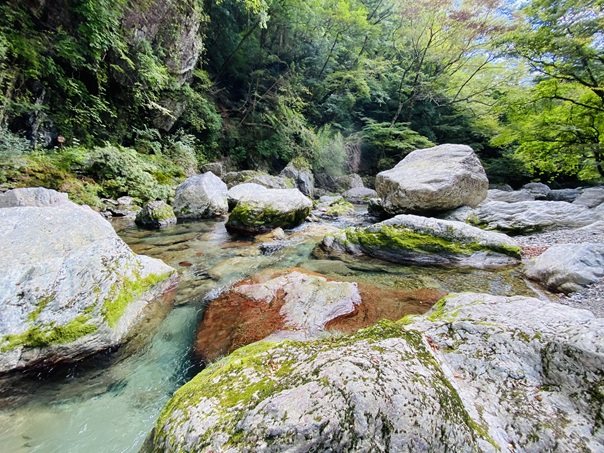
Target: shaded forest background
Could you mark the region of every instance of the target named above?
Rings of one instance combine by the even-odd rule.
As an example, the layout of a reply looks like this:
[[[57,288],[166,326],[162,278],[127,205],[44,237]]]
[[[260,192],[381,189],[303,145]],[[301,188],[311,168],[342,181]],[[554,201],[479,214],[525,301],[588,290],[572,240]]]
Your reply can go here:
[[[411,150],[447,142],[472,145],[484,163],[491,182],[517,186],[535,179],[555,185],[576,185],[601,182],[603,177],[604,89],[604,1],[570,0],[533,0],[518,6],[499,0],[415,0],[202,0],[7,0],[0,5],[0,187],[40,185],[69,192],[75,200],[97,206],[100,197],[134,196],[142,201],[169,198],[174,183],[197,172],[201,163],[226,159],[232,168],[277,172],[292,160],[309,165],[317,173],[336,176],[352,171],[370,175],[393,166]]]

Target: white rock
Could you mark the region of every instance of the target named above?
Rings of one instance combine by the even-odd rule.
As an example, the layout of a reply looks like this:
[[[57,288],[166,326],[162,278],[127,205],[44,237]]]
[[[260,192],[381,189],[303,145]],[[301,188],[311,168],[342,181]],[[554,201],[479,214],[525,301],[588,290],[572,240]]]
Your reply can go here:
[[[188,178],[176,188],[173,208],[177,218],[182,219],[193,219],[214,217],[226,214],[228,212],[227,193],[227,186],[222,180],[210,172]]]
[[[582,244],[565,244],[552,246],[542,254],[527,263],[524,272],[527,277],[541,283],[546,287],[554,291],[568,293],[576,291],[597,281],[604,276],[604,244],[580,243]]]

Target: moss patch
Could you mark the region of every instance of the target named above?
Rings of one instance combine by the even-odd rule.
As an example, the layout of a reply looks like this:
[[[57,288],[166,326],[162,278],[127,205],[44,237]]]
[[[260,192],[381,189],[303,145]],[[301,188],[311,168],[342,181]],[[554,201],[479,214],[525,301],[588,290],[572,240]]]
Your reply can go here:
[[[12,350],[19,346],[30,347],[44,347],[59,344],[64,344],[72,342],[86,335],[92,334],[98,330],[98,326],[88,323],[90,317],[86,315],[80,315],[65,325],[57,326],[54,322],[47,325],[35,326],[23,333],[16,335],[6,335],[0,342],[0,352],[7,352]]]
[[[405,252],[410,251],[432,254],[454,254],[469,255],[481,251],[490,251],[518,258],[521,256],[521,248],[503,244],[490,246],[486,246],[476,242],[462,242],[449,240],[428,234],[423,234],[408,228],[383,225],[376,231],[370,231],[366,229],[350,228],[345,230],[347,240],[368,250],[377,249],[382,249]]]
[[[143,294],[152,287],[172,276],[171,272],[159,275],[155,274],[151,274],[144,278],[126,279],[122,282],[121,288],[117,297],[112,297],[106,300],[103,305],[102,313],[109,326],[113,328],[116,326],[119,320],[123,315],[128,305]]]

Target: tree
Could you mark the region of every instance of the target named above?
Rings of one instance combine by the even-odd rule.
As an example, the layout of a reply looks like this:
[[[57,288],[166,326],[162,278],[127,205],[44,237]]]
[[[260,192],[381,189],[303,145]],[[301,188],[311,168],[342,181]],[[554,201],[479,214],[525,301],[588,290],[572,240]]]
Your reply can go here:
[[[508,103],[507,128],[496,140],[501,144],[516,143],[518,155],[537,171],[553,176],[560,174],[574,174],[586,179],[604,175],[604,44],[602,34],[604,27],[604,2],[600,0],[535,0],[520,11],[521,25],[507,36],[508,55],[522,59],[528,64],[534,75],[534,87],[523,91],[522,97],[512,96]]]

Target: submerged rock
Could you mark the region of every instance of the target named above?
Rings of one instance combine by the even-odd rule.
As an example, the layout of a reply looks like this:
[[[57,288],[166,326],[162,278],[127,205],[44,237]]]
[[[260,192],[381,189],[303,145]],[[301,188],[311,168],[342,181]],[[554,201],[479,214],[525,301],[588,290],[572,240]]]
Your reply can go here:
[[[256,185],[252,189],[250,184],[246,184],[247,187],[237,194],[237,203],[230,214],[226,226],[229,231],[255,234],[267,232],[278,227],[285,228],[292,228],[303,222],[310,213],[312,208],[312,201],[305,196],[297,189],[269,189]]]
[[[123,342],[149,302],[165,293],[175,285],[176,271],[159,260],[134,254],[115,232],[110,223],[89,208],[75,206],[0,208],[0,265],[3,270],[0,276],[0,372],[79,359]]]
[[[604,244],[581,243],[583,244],[563,244],[553,246],[537,257],[528,262],[524,271],[527,277],[541,283],[550,290],[567,293],[577,291],[597,281],[604,276]]]
[[[487,232],[460,222],[442,220],[411,215],[400,215],[390,219],[367,227],[349,228],[327,235],[315,252],[319,256],[323,253],[337,257],[342,254],[358,255],[363,254],[388,261],[431,266],[461,266],[479,268],[489,268],[506,267],[518,264],[521,250],[514,240],[503,234]]]
[[[448,145],[413,151],[392,169],[379,173],[376,178],[376,192],[382,200],[382,206],[390,215],[403,214],[419,214],[448,211],[464,205],[475,207],[486,198],[488,186],[487,176],[479,160],[470,147],[463,145]]]
[[[163,201],[153,201],[144,206],[135,218],[135,223],[140,226],[150,228],[162,228],[167,226],[176,224],[177,220],[173,210],[168,204]]]
[[[604,446],[604,434],[601,422],[601,381],[604,370],[604,322],[588,312],[524,297],[499,297],[472,293],[447,296],[426,316],[406,317],[398,323],[384,321],[354,335],[309,342],[260,342],[240,349],[204,370],[172,396],[142,451],[352,451],[485,451],[601,451]]]
[[[188,178],[176,188],[174,203],[173,208],[177,218],[182,219],[194,219],[215,217],[223,215],[228,212],[227,194],[227,185],[219,178],[211,172],[207,172],[203,174]]]
[[[482,204],[471,213],[469,220],[472,224],[490,229],[494,229],[506,232],[520,234],[543,230],[579,227],[589,225],[597,220],[596,215],[585,206],[565,202],[545,201],[530,201],[511,203],[493,201]]]

